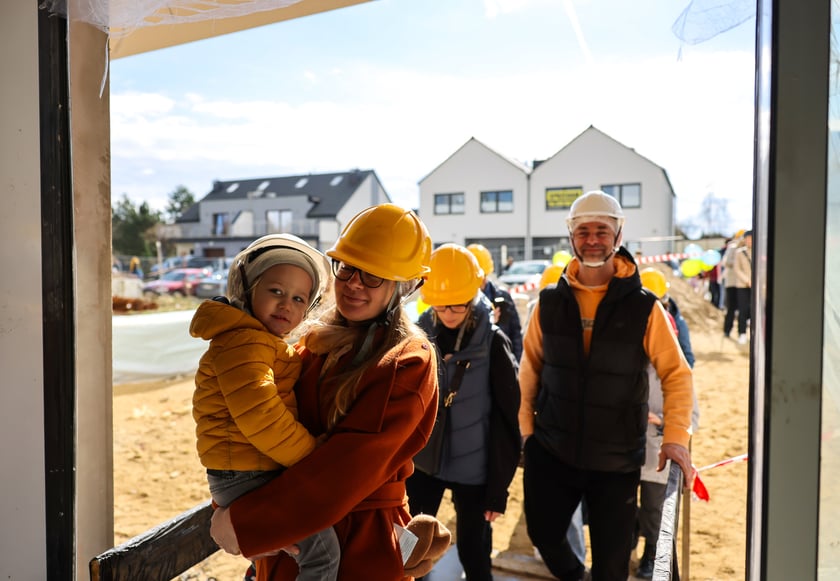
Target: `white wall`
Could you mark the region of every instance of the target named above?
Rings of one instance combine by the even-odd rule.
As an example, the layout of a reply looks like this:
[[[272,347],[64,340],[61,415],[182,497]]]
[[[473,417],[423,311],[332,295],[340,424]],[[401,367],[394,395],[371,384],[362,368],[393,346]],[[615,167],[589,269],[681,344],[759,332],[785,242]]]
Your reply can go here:
[[[546,210],[545,194],[546,188],[581,187],[583,192],[600,188],[607,184],[642,183],[642,207],[637,209],[626,209],[627,223],[624,233],[624,242],[632,249],[638,248],[641,239],[674,235],[674,196],[662,168],[592,127],[529,173],[472,138],[420,182],[420,202],[421,216],[428,227],[435,243],[452,242],[464,244],[465,240],[523,239],[562,238],[568,235],[565,222],[569,210]],[[480,212],[480,191],[513,190],[514,208],[513,213],[485,214]],[[443,193],[463,193],[465,197],[465,213],[457,215],[434,215],[434,195]],[[673,246],[671,241],[641,242],[644,254],[657,254],[670,251]],[[543,254],[534,248],[534,258],[542,258]]]
[[[38,52],[37,2],[22,0],[0,2],[0,36],[5,50],[0,51],[0,75],[2,79],[0,118],[0,190],[5,211],[0,214],[0,259],[13,275],[0,277],[0,365],[3,374],[0,392],[0,467],[0,579],[46,579],[45,545],[44,430],[41,265],[41,238]]]
[[[448,241],[464,245],[465,238],[477,238],[488,239],[524,236],[527,213],[527,175],[524,169],[510,162],[475,139],[471,139],[420,182],[420,205],[422,218],[429,230],[435,246]],[[513,191],[513,213],[480,213],[480,195],[482,191]],[[435,215],[434,210],[434,195],[447,193],[464,193],[465,213],[453,215]]]
[[[641,208],[625,208],[626,222],[624,230],[624,244],[630,248],[643,238],[669,236],[673,234],[674,198],[662,168],[595,129],[584,132],[564,148],[536,168],[531,175],[532,215],[531,232],[533,237],[547,237],[566,234],[565,221],[569,210],[545,210],[545,192],[547,188],[582,186],[583,192],[600,189],[607,184],[641,183]],[[672,246],[672,242],[644,242],[642,248],[645,254],[657,254],[668,251]]]
[[[76,579],[89,579],[88,561],[113,545],[113,462],[111,302],[111,229],[110,162],[110,95],[108,85],[100,96],[100,87],[107,63],[103,49],[108,38],[103,32],[87,24],[72,20],[70,27],[70,96],[74,229],[75,281],[76,399]]]

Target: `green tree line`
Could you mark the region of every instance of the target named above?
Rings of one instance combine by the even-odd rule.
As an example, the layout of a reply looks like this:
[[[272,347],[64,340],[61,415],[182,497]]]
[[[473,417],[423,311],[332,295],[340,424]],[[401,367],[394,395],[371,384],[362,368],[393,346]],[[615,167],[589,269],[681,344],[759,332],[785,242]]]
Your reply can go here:
[[[184,185],[178,185],[176,189],[168,194],[168,202],[164,211],[152,210],[147,202],[143,201],[137,204],[124,193],[112,208],[112,247],[114,255],[128,255],[142,257],[156,256],[156,243],[160,238],[159,234],[160,226],[167,223],[172,223],[195,203],[195,197]],[[164,255],[170,255],[174,250],[166,240],[160,240],[164,246]]]

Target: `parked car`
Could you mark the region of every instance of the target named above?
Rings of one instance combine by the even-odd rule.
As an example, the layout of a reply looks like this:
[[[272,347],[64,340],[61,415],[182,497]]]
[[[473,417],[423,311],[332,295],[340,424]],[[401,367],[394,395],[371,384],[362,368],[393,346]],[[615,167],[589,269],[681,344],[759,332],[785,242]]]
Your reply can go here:
[[[542,273],[551,263],[547,260],[524,260],[522,261],[516,261],[499,277],[499,281],[510,286],[519,285],[531,281],[538,282]]]
[[[155,295],[153,296],[168,295],[179,296],[194,295],[194,287],[197,282],[209,274],[209,269],[195,268],[178,268],[170,271],[164,274],[158,279],[144,284],[142,291],[144,296]]]
[[[158,277],[176,268],[180,268],[187,267],[187,257],[183,256],[174,256],[165,258],[161,263],[156,263],[152,264],[148,271],[151,277]]]
[[[212,270],[218,270],[228,268],[233,261],[233,257],[216,257],[194,256],[187,259],[186,267],[191,268],[204,268]]]
[[[211,298],[218,296],[225,295],[229,269],[217,270],[212,272],[206,277],[199,280],[194,286],[195,296],[199,298]]]

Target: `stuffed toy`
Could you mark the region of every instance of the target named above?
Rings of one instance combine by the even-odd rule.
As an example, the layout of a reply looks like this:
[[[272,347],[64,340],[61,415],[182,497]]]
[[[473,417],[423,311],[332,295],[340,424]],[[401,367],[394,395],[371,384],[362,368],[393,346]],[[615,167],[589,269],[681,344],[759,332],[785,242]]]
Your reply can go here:
[[[413,517],[404,527],[418,537],[417,543],[405,563],[405,575],[413,577],[421,577],[430,572],[436,562],[446,551],[450,545],[451,539],[451,533],[441,522],[431,515],[421,514]]]

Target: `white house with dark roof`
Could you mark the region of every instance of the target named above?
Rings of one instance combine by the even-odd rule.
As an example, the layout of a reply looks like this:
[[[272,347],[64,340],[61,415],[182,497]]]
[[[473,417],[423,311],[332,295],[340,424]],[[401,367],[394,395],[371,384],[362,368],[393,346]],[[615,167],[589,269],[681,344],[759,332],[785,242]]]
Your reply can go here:
[[[623,234],[624,245],[632,252],[642,249],[644,254],[659,254],[673,250],[676,221],[675,194],[665,170],[653,162],[594,127],[590,126],[551,157],[536,164],[530,175],[531,204],[530,211],[530,234],[535,257],[552,257],[555,247],[569,248],[566,221],[571,204],[579,195],[592,190],[601,190],[616,197],[621,204],[626,218]]]
[[[566,222],[571,204],[583,192],[600,189],[619,199],[627,216],[623,244],[632,252],[641,250],[645,255],[671,252],[674,247],[675,219],[675,194],[665,170],[631,148],[624,145],[594,127],[590,126],[547,160],[534,161],[531,167],[506,157],[473,138],[469,140],[419,182],[421,215],[437,245],[447,242],[484,244],[494,256],[497,268],[501,267],[503,254],[518,259],[544,258],[550,260],[556,251],[570,249]]]
[[[176,222],[180,235],[169,240],[175,244],[179,254],[190,252],[197,256],[232,256],[255,239],[266,234],[283,232],[297,235],[322,251],[331,247],[344,225],[359,211],[369,206],[391,201],[374,170],[353,170],[351,171],[214,182],[212,190],[203,198],[187,210]]]

